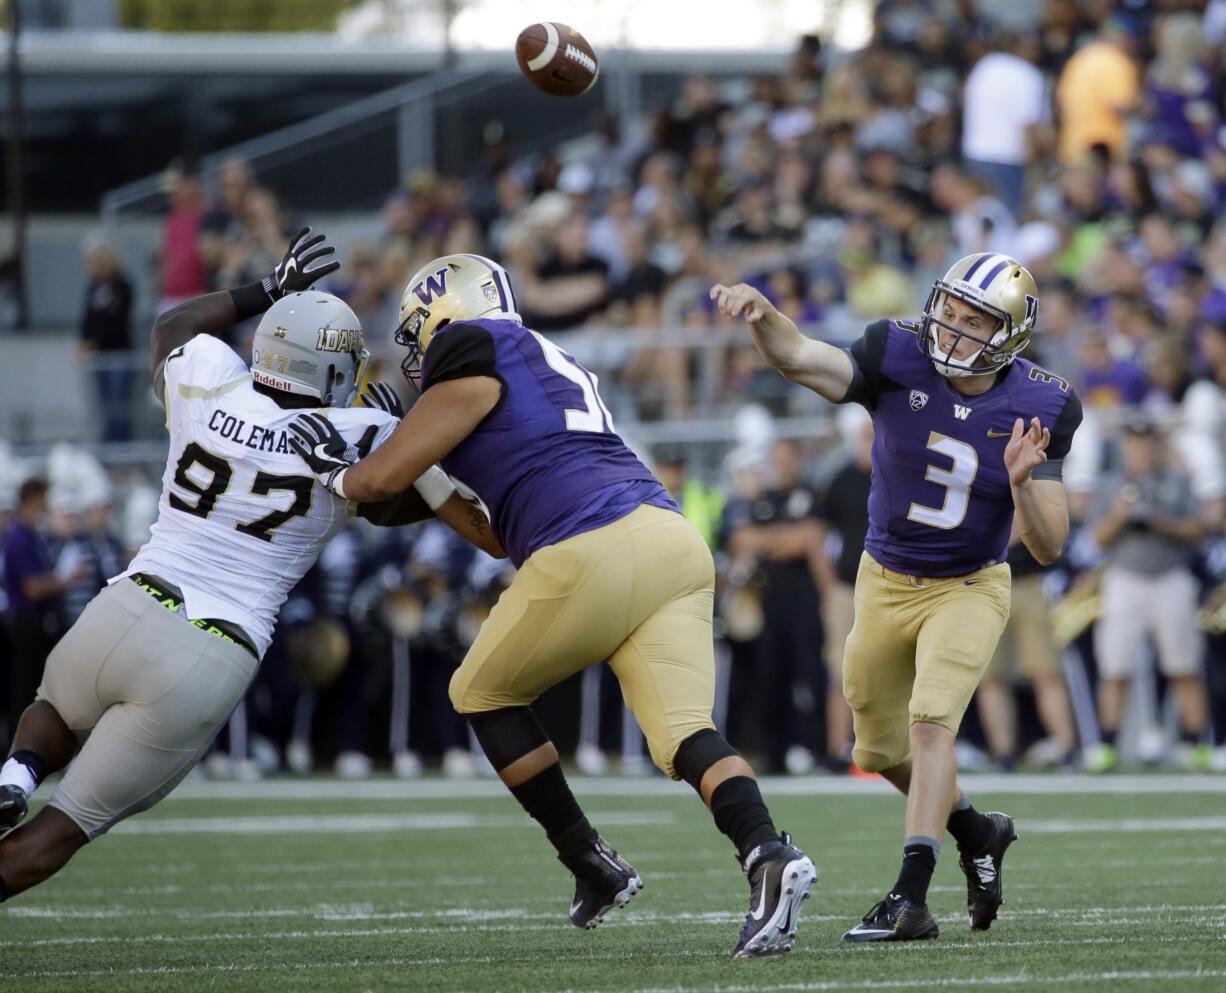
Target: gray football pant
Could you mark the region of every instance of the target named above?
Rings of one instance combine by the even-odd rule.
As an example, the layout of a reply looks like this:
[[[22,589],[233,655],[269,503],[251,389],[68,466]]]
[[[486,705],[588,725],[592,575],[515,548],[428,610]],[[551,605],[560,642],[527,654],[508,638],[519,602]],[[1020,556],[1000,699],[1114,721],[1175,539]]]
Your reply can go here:
[[[125,578],[100,591],[50,655],[37,697],[50,703],[83,744],[48,802],[71,818],[91,841],[119,821],[154,805],[171,791],[201,757],[250,684],[259,663],[243,647],[204,632],[173,613]]]

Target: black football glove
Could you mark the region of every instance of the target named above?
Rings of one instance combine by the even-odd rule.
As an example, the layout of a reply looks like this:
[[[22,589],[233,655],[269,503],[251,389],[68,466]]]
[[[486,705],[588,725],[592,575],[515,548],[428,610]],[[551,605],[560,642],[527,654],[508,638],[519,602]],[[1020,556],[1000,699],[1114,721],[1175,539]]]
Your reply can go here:
[[[347,456],[349,445],[333,424],[320,414],[303,414],[290,423],[289,427],[294,437],[288,442],[325,487],[334,494],[341,495],[334,486],[337,476],[354,463]]]
[[[283,259],[275,268],[273,272],[262,280],[261,286],[273,302],[290,293],[307,290],[317,280],[337,270],[341,263],[334,259],[319,261],[336,253],[332,245],[326,243],[325,235],[321,234],[310,237],[311,227],[305,227],[294,237]]]
[[[405,415],[404,407],[399,397],[388,384],[380,382],[373,382],[368,384],[366,391],[361,396],[363,403],[368,407],[382,410],[398,419],[402,419]]]

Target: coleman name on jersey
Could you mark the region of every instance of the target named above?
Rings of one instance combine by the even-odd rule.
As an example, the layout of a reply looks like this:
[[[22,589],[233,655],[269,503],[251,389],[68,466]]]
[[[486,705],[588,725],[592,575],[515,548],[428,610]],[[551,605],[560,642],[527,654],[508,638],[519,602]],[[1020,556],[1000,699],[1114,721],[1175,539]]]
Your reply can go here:
[[[213,411],[208,423],[208,428],[222,437],[255,450],[285,454],[292,454],[288,441],[288,432],[284,430],[271,430],[256,424],[248,425],[246,421],[218,408]]]

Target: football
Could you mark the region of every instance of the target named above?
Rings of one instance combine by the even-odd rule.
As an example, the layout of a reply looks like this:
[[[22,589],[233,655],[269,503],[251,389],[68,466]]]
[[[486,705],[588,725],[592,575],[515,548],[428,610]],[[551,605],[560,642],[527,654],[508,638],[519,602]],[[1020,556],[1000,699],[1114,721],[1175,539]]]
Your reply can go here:
[[[595,83],[599,74],[598,60],[592,47],[580,33],[567,25],[556,22],[541,22],[530,25],[519,34],[516,43],[516,57],[520,69],[530,82],[544,92],[557,96],[578,96],[588,91]]]

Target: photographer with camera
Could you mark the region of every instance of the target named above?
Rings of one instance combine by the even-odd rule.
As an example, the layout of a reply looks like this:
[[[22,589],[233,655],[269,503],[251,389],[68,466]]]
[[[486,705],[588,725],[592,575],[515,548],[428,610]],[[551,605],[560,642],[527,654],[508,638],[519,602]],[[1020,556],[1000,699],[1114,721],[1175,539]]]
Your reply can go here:
[[[1102,744],[1087,757],[1087,768],[1105,772],[1116,765],[1115,738],[1124,712],[1129,685],[1148,635],[1153,635],[1160,672],[1168,679],[1177,701],[1180,721],[1180,764],[1200,767],[1208,762],[1209,750],[1203,739],[1207,725],[1207,702],[1203,676],[1203,638],[1196,621],[1198,587],[1189,565],[1207,529],[1187,471],[1168,460],[1165,440],[1157,425],[1138,410],[1125,416],[1120,446],[1122,477],[1106,480],[1100,492],[1092,535],[1106,557],[1101,590],[1101,612],[1095,632],[1095,651],[1100,668],[1099,711]]]

